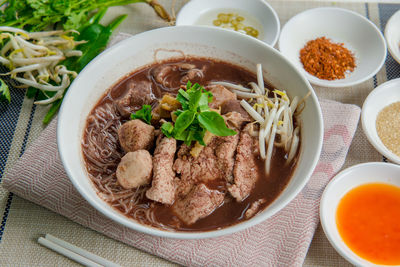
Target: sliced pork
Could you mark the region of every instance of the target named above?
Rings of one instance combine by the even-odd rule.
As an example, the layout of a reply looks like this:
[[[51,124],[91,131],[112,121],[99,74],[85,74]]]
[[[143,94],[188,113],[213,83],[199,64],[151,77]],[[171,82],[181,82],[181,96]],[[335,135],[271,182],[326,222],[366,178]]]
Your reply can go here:
[[[251,192],[254,187],[256,182],[259,178],[260,175],[257,164],[257,158],[259,153],[258,148],[258,140],[250,135],[249,130],[252,125],[248,124],[241,133],[239,142],[237,147],[236,156],[236,160],[235,165],[233,171],[234,180],[234,184],[228,186],[228,190],[231,194],[237,201],[241,201],[245,199]]]
[[[248,219],[252,217],[258,212],[260,211],[260,206],[265,203],[266,203],[266,199],[259,199],[251,204],[250,208],[245,212],[245,218]]]
[[[233,182],[233,170],[235,162],[235,154],[239,139],[239,135],[223,137],[216,137],[215,140],[216,144],[215,149],[215,154],[217,158],[217,165],[219,169],[222,173],[224,179],[228,182]]]
[[[153,176],[152,185],[150,189],[146,191],[146,197],[150,199],[161,203],[170,205],[174,203],[175,197],[175,185],[174,181],[175,177],[175,173],[172,168],[173,167],[174,157],[176,150],[176,140],[172,138],[162,137],[161,141],[157,145],[154,153],[153,162]]]
[[[212,108],[217,109],[224,104],[225,101],[232,100],[236,100],[237,98],[236,94],[232,92],[223,86],[221,85],[210,85],[205,88],[213,94],[213,101],[208,105]]]
[[[190,225],[194,223],[198,220],[207,216],[210,214],[223,203],[225,194],[217,190],[211,190],[205,185],[201,183],[193,187],[191,191],[183,198],[179,198],[175,203],[172,208],[174,212],[185,224]]]
[[[214,152],[215,146],[212,141],[210,144],[203,148],[199,155],[195,158],[190,155],[190,150],[191,148],[185,145],[182,145],[178,152],[178,156],[174,164],[174,169],[178,175],[180,173],[180,178],[178,186],[178,196],[185,196],[192,188],[195,184],[201,182],[205,182],[216,179],[221,178],[221,172],[217,165],[217,158]]]
[[[242,114],[234,111],[227,113],[222,116],[224,119],[228,127],[235,130],[240,130],[245,123],[250,122],[250,119],[246,118],[248,117],[243,117]]]
[[[251,118],[247,111],[241,106],[240,101],[241,100],[234,99],[230,99],[225,101],[224,101],[222,105],[221,106],[221,114],[228,114],[234,112],[239,113],[242,117],[244,121],[251,121]]]
[[[139,82],[128,82],[126,86],[127,88],[126,93],[119,99],[115,101],[115,105],[122,117],[129,117],[131,113],[142,108],[143,105],[150,104],[155,101],[155,97],[152,91],[152,83],[149,81],[141,81]]]

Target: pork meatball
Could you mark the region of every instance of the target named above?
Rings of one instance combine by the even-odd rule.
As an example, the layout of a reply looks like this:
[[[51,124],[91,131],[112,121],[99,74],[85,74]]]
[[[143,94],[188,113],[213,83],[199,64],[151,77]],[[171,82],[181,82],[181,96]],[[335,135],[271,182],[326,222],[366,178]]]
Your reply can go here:
[[[125,152],[131,152],[142,149],[147,150],[151,149],[153,147],[155,134],[154,133],[155,130],[153,126],[145,123],[137,119],[126,122],[119,128],[118,133],[119,141],[121,146]]]
[[[152,174],[152,158],[150,154],[147,150],[138,150],[133,152],[129,152],[124,156],[122,158],[117,168],[116,173],[117,181],[123,188],[128,189],[136,188],[143,185],[149,184],[151,180]]]

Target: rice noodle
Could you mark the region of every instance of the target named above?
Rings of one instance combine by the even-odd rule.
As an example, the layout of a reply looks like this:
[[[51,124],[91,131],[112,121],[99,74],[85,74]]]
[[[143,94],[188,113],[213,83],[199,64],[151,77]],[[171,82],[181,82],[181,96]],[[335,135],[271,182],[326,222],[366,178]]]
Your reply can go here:
[[[149,186],[144,186],[133,189],[123,189],[117,181],[115,172],[119,162],[124,153],[118,144],[118,129],[121,124],[121,118],[113,104],[109,103],[105,103],[104,105],[96,108],[88,117],[84,137],[82,141],[82,149],[85,159],[89,177],[98,191],[99,196],[113,207],[119,210],[124,214],[142,223],[166,229],[169,228],[161,224],[155,219],[154,211],[140,202]]]

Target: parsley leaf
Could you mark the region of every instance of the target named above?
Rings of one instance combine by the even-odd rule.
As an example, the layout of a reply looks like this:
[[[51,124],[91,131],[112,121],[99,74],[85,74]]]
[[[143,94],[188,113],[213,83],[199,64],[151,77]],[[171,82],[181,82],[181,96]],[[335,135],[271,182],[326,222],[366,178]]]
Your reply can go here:
[[[151,124],[152,115],[151,112],[151,106],[149,105],[143,105],[142,108],[135,113],[132,113],[131,115],[131,119],[140,119],[147,123],[147,124]]]

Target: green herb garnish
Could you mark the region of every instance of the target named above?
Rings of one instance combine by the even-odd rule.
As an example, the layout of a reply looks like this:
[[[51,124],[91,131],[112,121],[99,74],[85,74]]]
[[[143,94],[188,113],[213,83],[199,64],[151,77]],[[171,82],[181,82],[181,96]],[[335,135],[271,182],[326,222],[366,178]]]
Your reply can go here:
[[[24,1],[18,0],[0,0],[0,26],[7,26],[22,29],[31,32],[38,32],[52,29],[77,30],[80,34],[71,34],[67,37],[74,37],[75,40],[84,40],[87,42],[74,48],[83,52],[82,56],[78,59],[70,57],[61,64],[66,66],[67,70],[78,72],[82,70],[88,63],[104,49],[114,29],[125,19],[126,15],[120,16],[108,25],[104,26],[100,24],[100,20],[104,15],[108,7],[132,4],[133,3],[145,3],[152,7],[158,16],[169,23],[171,23],[173,19],[164,8],[157,0],[92,0],[88,1],[84,0],[28,0]],[[27,92],[27,98],[34,98],[38,101],[49,99],[54,96],[56,92],[43,91],[32,87]],[[53,118],[61,105],[66,89],[61,97],[51,102],[51,106],[43,121],[45,125]],[[0,94],[0,100],[3,99],[10,101],[10,96],[8,87],[2,87]],[[4,47],[4,42],[0,41],[0,48]],[[56,85],[54,82],[50,81],[50,85]]]
[[[113,31],[126,17],[126,15],[119,16],[106,26],[100,25],[100,21],[108,9],[102,9],[90,18],[88,22],[79,29],[80,34],[74,36],[76,41],[84,40],[88,42],[79,45],[75,48],[83,52],[80,58],[70,57],[60,63],[68,68],[67,69],[79,72],[95,57],[104,50]],[[42,123],[46,124],[50,122],[57,112],[62,103],[63,97],[54,102],[45,117]],[[37,100],[44,99],[41,96],[40,91],[36,89],[30,89],[38,91]],[[46,92],[48,96],[53,92]],[[64,95],[65,95],[67,90],[65,90]]]
[[[147,124],[151,124],[152,114],[151,115],[151,110],[152,110],[150,105],[143,105],[142,108],[134,113],[131,114],[131,119],[140,119],[147,123]]]
[[[0,26],[11,26],[21,28],[30,31],[42,31],[56,24],[62,25],[65,30],[73,29],[78,30],[85,22],[89,20],[91,15],[99,9],[106,8],[113,6],[126,5],[134,3],[146,3],[150,5],[161,18],[170,22],[171,18],[162,6],[155,0],[80,0],[28,0],[24,1],[20,0],[0,0]]]
[[[169,122],[164,123],[161,128],[164,135],[168,137],[172,137],[178,140],[184,141],[186,145],[191,145],[191,141],[198,141],[201,145],[205,146],[204,137],[206,130],[218,136],[231,136],[237,134],[234,130],[228,128],[222,116],[215,111],[211,111],[208,105],[212,100],[212,94],[204,89],[204,88],[197,83],[192,85],[190,81],[186,85],[186,90],[180,89],[176,98],[182,104],[182,110],[178,110],[173,113],[177,116],[174,126]]]
[[[8,101],[9,103],[11,102],[11,98],[9,88],[7,84],[1,79],[0,80],[0,101]]]

